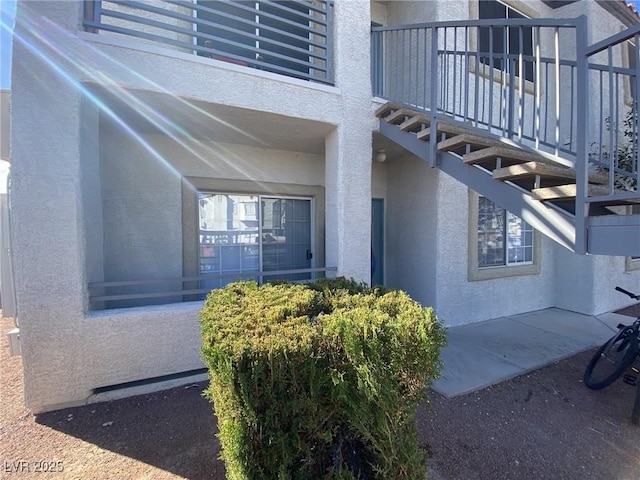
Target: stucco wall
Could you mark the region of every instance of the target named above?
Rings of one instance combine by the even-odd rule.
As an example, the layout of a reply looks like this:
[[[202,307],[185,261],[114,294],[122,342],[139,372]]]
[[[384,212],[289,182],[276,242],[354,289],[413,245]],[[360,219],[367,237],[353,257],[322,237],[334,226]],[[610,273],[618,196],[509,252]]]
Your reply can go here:
[[[468,198],[468,187],[440,172],[438,194],[439,201],[437,231],[438,258],[442,259],[437,265],[437,296],[436,303],[439,315],[451,326],[471,323],[497,317],[541,309],[553,306],[554,274],[553,270],[554,258],[553,242],[542,236],[540,274],[497,278],[489,280],[469,281],[468,271],[469,251],[468,233],[470,228],[475,228],[469,224],[469,211],[464,203]]]
[[[25,385],[25,398],[27,405],[39,406],[64,402],[78,396],[77,372],[82,364],[77,351],[84,342],[85,331],[83,327],[85,301],[84,240],[82,201],[82,188],[80,184],[80,96],[77,87],[52,71],[38,56],[56,57],[50,47],[33,39],[30,23],[25,24],[25,12],[46,11],[51,21],[65,28],[75,29],[79,12],[74,4],[50,11],[48,3],[24,2],[17,10],[15,31],[30,43],[14,42],[12,74],[12,239]],[[31,45],[39,46],[39,50],[30,50]]]
[[[10,129],[11,107],[11,94],[10,90],[0,90],[0,159],[6,160],[10,160]]]
[[[291,151],[262,148],[244,145],[215,142],[207,139],[184,139],[181,144],[160,134],[147,137],[149,142],[170,164],[180,175],[189,176],[288,183],[304,185],[323,185],[325,172],[323,155]]]
[[[594,302],[594,313],[598,314],[605,312],[634,303],[634,301],[625,295],[614,290],[616,286],[620,286],[625,289],[635,293],[640,292],[640,271],[625,271],[625,257],[603,256],[593,256],[594,268],[594,290],[593,294]]]
[[[387,194],[387,180],[389,172],[394,166],[389,162],[382,163],[374,162],[372,166],[372,178],[371,182],[372,198],[386,198]]]
[[[640,270],[627,271],[625,257],[587,255],[583,256],[577,255],[555,244],[556,253],[555,276],[555,305],[560,308],[587,314],[592,314],[596,315],[615,310],[634,302],[625,295],[615,291],[615,286],[620,286],[632,292],[640,292]]]
[[[182,261],[182,227],[181,210],[182,204],[181,177],[158,157],[150,153],[136,138],[112,127],[107,127],[100,130],[101,167],[100,172],[103,207],[103,229],[104,281],[141,280],[177,278],[183,276]],[[120,289],[110,289],[110,294],[143,292],[145,287]],[[176,283],[151,287],[155,290],[181,290],[182,284]],[[114,302],[109,306],[132,305],[131,301],[123,303]],[[165,299],[156,300],[166,303]]]
[[[405,290],[416,300],[426,305],[435,305],[436,277],[438,247],[437,220],[438,198],[436,194],[438,187],[438,178],[437,171],[429,167],[427,163],[410,154],[391,160],[388,167],[388,196],[386,208],[386,286]]]
[[[35,412],[88,401],[94,388],[200,368],[197,304],[179,304],[87,313],[87,281],[123,275],[134,276],[142,267],[158,276],[180,274],[181,217],[180,178],[162,165],[144,144],[145,140],[171,158],[185,175],[235,178],[243,175],[301,184],[325,185],[326,263],[338,267],[339,274],[364,280],[369,278],[369,235],[371,190],[371,131],[375,124],[372,114],[369,71],[369,4],[360,0],[335,3],[335,86],[320,85],[232,65],[213,64],[211,60],[122,39],[79,32],[83,13],[82,2],[22,2],[17,9],[16,34],[26,42],[16,42],[13,71],[15,128],[13,139],[15,156],[14,183],[14,238],[26,402]],[[309,119],[333,126],[325,140],[324,156],[217,145],[233,157],[237,170],[222,170],[220,153],[212,164],[202,165],[167,139],[148,138],[133,125],[127,126],[139,140],[99,125],[94,108],[104,107],[94,95],[83,96],[87,85],[102,85],[116,92],[151,91],[203,102],[277,114],[292,119]],[[281,133],[294,139],[297,126]],[[212,145],[200,144],[196,147],[211,152]],[[361,173],[355,178],[348,178],[352,171]],[[102,252],[99,238],[105,238]]]

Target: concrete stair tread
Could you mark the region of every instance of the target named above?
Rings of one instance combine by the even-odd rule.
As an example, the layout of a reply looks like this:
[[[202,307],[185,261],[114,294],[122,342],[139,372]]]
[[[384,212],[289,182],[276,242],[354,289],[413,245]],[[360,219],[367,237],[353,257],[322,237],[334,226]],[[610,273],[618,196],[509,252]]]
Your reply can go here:
[[[454,151],[471,144],[472,150],[483,149],[487,147],[516,148],[514,147],[510,147],[499,139],[491,137],[487,137],[473,133],[469,133],[466,129],[460,127],[461,132],[457,135],[438,142],[437,149],[440,151]]]
[[[576,184],[567,184],[551,187],[540,188],[531,190],[532,197],[537,200],[542,201],[548,201],[575,198],[577,193],[577,188]],[[610,195],[609,187],[605,185],[588,184],[587,189],[587,194],[589,197],[608,196]],[[608,198],[599,203],[603,205],[626,205],[640,203],[640,200],[631,200],[622,198],[618,199],[610,199]],[[626,193],[615,189],[614,194],[621,194]]]
[[[525,163],[529,162],[546,163],[552,164],[552,162],[537,154],[514,147],[503,145],[496,145],[477,150],[464,155],[463,162],[469,164],[480,164],[493,163],[500,157],[503,165],[507,162],[510,164]]]
[[[493,177],[498,180],[509,180],[519,178],[538,176],[546,178],[576,180],[576,173],[575,169],[563,166],[537,161],[522,163],[496,169],[493,172]],[[589,182],[594,183],[603,184],[608,181],[607,175],[594,172],[589,174]]]
[[[385,121],[391,124],[398,125],[404,123],[406,118],[415,116],[416,112],[412,110],[405,108],[400,108],[393,111],[383,118]]]
[[[464,127],[454,124],[446,122],[439,121],[437,127],[438,133],[444,133],[448,136],[447,140],[450,140],[459,136],[465,135],[469,135],[478,137],[479,138],[483,138],[477,135],[473,135],[469,130]],[[430,127],[420,131],[416,134],[418,139],[424,141],[429,141],[432,128]]]
[[[418,114],[413,116],[404,122],[399,126],[401,130],[408,132],[415,132],[422,129],[422,125],[429,126],[431,121],[430,117],[422,114]]]
[[[379,118],[383,118],[394,111],[401,109],[402,107],[401,105],[391,102],[387,102],[376,110],[375,112],[375,116]]]

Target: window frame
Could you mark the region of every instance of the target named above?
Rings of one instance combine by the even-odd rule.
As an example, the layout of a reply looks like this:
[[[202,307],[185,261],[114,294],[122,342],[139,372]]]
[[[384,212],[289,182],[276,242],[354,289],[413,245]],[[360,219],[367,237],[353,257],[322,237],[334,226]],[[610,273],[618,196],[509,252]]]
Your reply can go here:
[[[261,284],[265,277],[271,277],[266,272],[264,263],[266,246],[264,241],[265,217],[264,200],[297,200],[309,202],[309,249],[312,254],[311,258],[306,257],[310,265],[304,268],[315,268],[315,259],[313,255],[315,248],[315,238],[314,234],[315,228],[314,198],[309,196],[298,196],[273,194],[243,193],[224,191],[213,191],[207,190],[197,190],[199,217],[201,209],[200,202],[203,196],[228,197],[246,197],[255,198],[255,202],[247,203],[236,199],[233,205],[233,213],[238,216],[240,222],[248,220],[243,218],[246,214],[246,205],[255,205],[254,213],[257,230],[247,230],[247,235],[256,235],[257,242],[248,244],[244,243],[214,246],[214,248],[223,249],[228,246],[241,247],[249,245],[257,245],[257,272],[265,273],[255,275]],[[199,275],[206,275],[208,272],[202,271],[203,259],[208,259],[210,256],[202,256],[203,247],[211,246],[208,242],[203,243],[198,237],[198,253]],[[250,274],[255,271],[250,269],[243,270],[242,265],[238,274]],[[283,266],[282,269],[277,267],[276,271],[287,270],[291,266]],[[309,274],[311,280],[317,277],[313,272]],[[203,229],[199,225],[198,236],[199,238]],[[278,222],[279,228],[283,228],[281,223]],[[227,232],[237,231],[226,229]],[[234,281],[231,277],[228,282]],[[295,269],[303,267],[295,267]]]
[[[505,258],[505,265],[479,267],[478,246],[479,198],[482,196],[469,188],[468,201],[468,210],[469,214],[468,229],[468,281],[480,281],[508,277],[530,275],[538,275],[541,271],[542,235],[537,230],[533,229],[533,250],[532,254],[533,258],[531,262],[523,263],[508,263],[508,258]],[[505,248],[505,255],[507,255]]]
[[[311,215],[313,223],[311,231],[311,240],[313,247],[313,259],[315,267],[324,267],[326,260],[324,239],[325,233],[325,191],[324,186],[291,184],[271,182],[260,182],[251,180],[225,179],[189,176],[182,179],[182,195],[183,277],[195,277],[199,275],[199,225],[198,192],[232,192],[239,195],[257,195],[267,197],[302,197],[306,199],[312,198]],[[197,284],[190,287],[197,288]]]
[[[508,87],[510,84],[510,75],[508,71],[504,69],[491,66],[475,60],[469,63],[470,71],[498,83],[504,82]],[[508,9],[512,10],[526,18],[531,19],[540,18],[539,13],[533,10],[529,6],[522,2],[517,0],[493,0],[502,4]],[[479,0],[469,1],[469,14],[471,19],[480,19],[480,7]],[[479,50],[479,41],[477,29],[472,29],[469,34],[470,48],[474,52]],[[524,93],[535,94],[534,82],[535,78],[535,70],[534,72],[534,80],[522,79]],[[520,77],[516,72],[514,76],[515,82],[514,89],[520,90]],[[540,90],[540,94],[544,95],[544,91]],[[539,90],[543,85],[538,86]]]

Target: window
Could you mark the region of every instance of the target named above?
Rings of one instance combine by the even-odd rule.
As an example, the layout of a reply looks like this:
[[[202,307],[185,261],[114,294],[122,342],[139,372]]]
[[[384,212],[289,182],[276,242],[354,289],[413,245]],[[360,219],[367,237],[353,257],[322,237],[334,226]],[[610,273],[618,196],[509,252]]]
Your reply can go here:
[[[524,63],[523,67],[525,79],[529,81],[534,81],[533,46],[533,29],[529,27],[511,27],[506,29],[498,27],[482,27],[479,32],[479,42],[480,62],[484,64],[507,73],[513,72],[517,76],[520,71],[520,62],[518,57],[521,53],[524,57]],[[509,6],[496,0],[478,0],[479,14],[479,19],[519,19],[527,17]]]
[[[533,229],[520,218],[512,214],[485,197],[478,197],[478,268],[524,264],[531,264],[533,260]]]
[[[199,271],[201,275],[214,274],[226,276],[204,281],[201,288],[220,288],[230,282],[240,279],[253,279],[262,281],[276,279],[303,280],[312,278],[310,273],[247,276],[246,273],[304,269],[311,268],[313,259],[312,224],[312,200],[308,198],[295,198],[240,194],[206,193],[202,192],[197,195],[200,222],[198,235],[199,251]]]
[[[514,276],[539,274],[541,270],[542,244],[542,236],[522,219],[472,190],[469,190],[468,271],[469,281],[480,281]]]

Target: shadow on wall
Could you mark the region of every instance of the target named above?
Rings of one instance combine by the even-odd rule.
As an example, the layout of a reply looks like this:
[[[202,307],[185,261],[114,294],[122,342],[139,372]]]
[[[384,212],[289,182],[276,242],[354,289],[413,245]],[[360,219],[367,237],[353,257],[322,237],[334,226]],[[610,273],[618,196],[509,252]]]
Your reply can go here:
[[[225,470],[223,462],[218,459],[220,448],[216,435],[218,431],[211,403],[201,395],[209,383],[205,381],[150,394],[44,413],[36,416],[36,422],[102,448],[172,473],[182,478],[225,480]],[[69,414],[74,415],[69,422]]]

